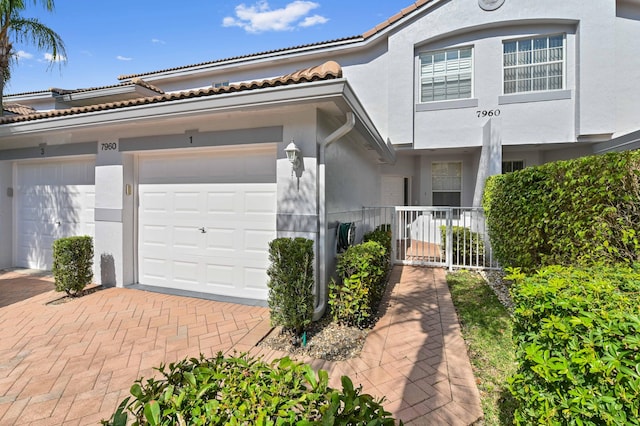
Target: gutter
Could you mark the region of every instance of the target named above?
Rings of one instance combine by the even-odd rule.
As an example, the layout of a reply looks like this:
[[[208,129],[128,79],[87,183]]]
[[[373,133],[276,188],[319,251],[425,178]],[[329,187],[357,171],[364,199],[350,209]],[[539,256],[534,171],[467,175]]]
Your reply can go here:
[[[312,316],[313,321],[318,321],[325,313],[328,301],[328,294],[326,262],[327,256],[326,239],[327,229],[325,205],[326,200],[325,193],[325,152],[327,147],[341,138],[351,131],[355,126],[355,116],[353,112],[347,112],[346,117],[346,122],[323,140],[319,146],[319,159],[317,179],[318,195],[317,206],[317,210],[319,221],[319,235],[318,258],[319,271],[316,289],[316,305]]]

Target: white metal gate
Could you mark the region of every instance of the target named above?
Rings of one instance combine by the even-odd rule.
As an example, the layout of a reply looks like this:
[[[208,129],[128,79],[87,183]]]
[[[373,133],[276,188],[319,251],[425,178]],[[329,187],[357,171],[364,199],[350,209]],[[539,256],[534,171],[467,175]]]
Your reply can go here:
[[[392,247],[394,263],[398,264],[473,269],[494,269],[499,267],[492,254],[483,208],[477,208],[396,206],[398,207],[368,207],[363,209],[363,224],[372,229],[382,226],[391,228],[392,234]]]

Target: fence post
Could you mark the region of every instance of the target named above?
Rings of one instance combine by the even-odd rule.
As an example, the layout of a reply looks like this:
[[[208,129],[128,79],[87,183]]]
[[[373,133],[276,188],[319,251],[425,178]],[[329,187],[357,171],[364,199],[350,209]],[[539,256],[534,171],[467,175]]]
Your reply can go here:
[[[453,270],[453,209],[449,207],[446,211],[446,260],[445,258],[446,265],[450,271]]]
[[[392,235],[391,234],[392,242],[392,251],[393,263],[395,264],[399,263],[397,252],[398,247],[398,231],[396,228],[396,224],[400,224],[402,222],[398,218],[399,213],[397,208],[399,207],[395,206],[391,208],[391,219],[390,223]]]

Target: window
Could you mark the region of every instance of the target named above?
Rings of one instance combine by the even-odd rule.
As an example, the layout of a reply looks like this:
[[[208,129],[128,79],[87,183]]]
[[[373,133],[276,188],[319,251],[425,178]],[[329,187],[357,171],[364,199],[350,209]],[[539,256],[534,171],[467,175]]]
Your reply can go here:
[[[502,161],[502,174],[509,173],[515,171],[524,169],[524,161],[522,160],[518,160],[514,161]]]
[[[432,164],[432,202],[433,206],[440,206],[461,207],[462,166],[462,162],[436,162]]]
[[[512,41],[503,42],[503,64],[504,94],[543,91],[560,90],[564,88],[564,35],[555,35]]]
[[[428,102],[455,99],[462,99],[471,98],[472,94],[472,47],[454,49],[420,54],[420,82],[421,86],[420,95],[421,102]]]

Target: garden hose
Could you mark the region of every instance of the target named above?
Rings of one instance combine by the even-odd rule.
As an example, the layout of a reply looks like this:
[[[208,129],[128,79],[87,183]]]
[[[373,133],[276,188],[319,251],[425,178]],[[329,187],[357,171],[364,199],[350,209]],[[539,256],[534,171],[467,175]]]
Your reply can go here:
[[[337,239],[337,248],[339,253],[347,249],[351,245],[353,244],[355,237],[355,224],[351,222],[347,222],[338,224]]]

